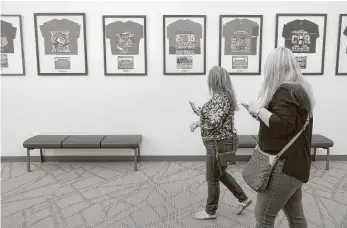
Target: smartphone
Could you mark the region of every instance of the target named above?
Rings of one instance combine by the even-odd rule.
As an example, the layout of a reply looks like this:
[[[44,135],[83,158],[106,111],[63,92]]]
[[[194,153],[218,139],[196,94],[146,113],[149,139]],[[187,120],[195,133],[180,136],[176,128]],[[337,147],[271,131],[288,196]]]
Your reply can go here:
[[[193,102],[189,101],[190,105],[192,108],[195,114],[199,114],[199,110],[198,110]]]
[[[242,107],[243,105],[248,111],[248,106],[249,108],[248,104],[244,103],[241,103]]]

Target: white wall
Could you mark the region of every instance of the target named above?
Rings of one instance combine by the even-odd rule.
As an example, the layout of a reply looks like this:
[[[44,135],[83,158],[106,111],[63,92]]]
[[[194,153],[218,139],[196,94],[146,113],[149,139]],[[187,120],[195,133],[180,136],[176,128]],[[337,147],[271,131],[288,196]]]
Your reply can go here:
[[[335,69],[338,19],[340,13],[347,13],[347,3],[339,2],[313,3],[274,3],[196,2],[190,3],[128,2],[80,3],[58,2],[3,2],[2,14],[23,14],[23,26],[25,58],[27,75],[23,77],[1,77],[2,113],[1,123],[2,145],[2,156],[22,156],[26,154],[22,144],[25,139],[36,134],[140,134],[144,136],[142,155],[203,155],[204,150],[200,137],[200,131],[191,134],[188,128],[194,118],[187,100],[202,104],[208,96],[205,76],[162,76],[162,14],[207,14],[207,69],[218,63],[219,14],[264,14],[263,41],[263,61],[274,47],[275,37],[275,13],[328,13],[328,17],[324,76],[306,76],[308,81],[313,85],[317,103],[315,114],[314,132],[328,136],[336,142],[331,154],[347,154],[346,132],[347,100],[347,77],[334,76]],[[40,12],[86,12],[89,76],[71,77],[37,76],[33,13]],[[148,53],[148,77],[107,77],[103,75],[102,15],[113,14],[147,15]],[[263,76],[231,76],[239,101],[248,101],[255,98]],[[242,109],[236,116],[236,126],[240,134],[257,133],[258,124]],[[95,151],[82,151],[78,154],[95,154]],[[75,154],[77,151],[64,151],[64,155]],[[104,154],[113,154],[106,151],[100,151]],[[49,151],[49,154],[56,154],[56,151]],[[239,153],[249,153],[248,149]]]

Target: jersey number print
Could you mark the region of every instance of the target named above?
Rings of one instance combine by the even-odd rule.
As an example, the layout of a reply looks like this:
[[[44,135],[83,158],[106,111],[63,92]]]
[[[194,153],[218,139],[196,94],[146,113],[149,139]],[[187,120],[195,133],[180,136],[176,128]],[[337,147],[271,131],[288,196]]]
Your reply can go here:
[[[195,46],[195,35],[193,34],[177,34],[176,37],[176,46],[177,53],[175,54],[194,54]]]
[[[167,26],[167,37],[166,37],[169,41],[169,54],[182,55],[190,55],[201,54],[202,25],[201,24],[188,19],[186,20],[181,19],[172,23]]]

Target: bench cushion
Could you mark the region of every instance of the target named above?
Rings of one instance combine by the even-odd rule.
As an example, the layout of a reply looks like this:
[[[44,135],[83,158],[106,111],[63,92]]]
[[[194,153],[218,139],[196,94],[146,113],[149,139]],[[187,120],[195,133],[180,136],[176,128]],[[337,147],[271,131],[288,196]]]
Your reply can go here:
[[[23,144],[24,148],[34,149],[39,148],[61,148],[62,146],[62,142],[70,136],[68,135],[36,135],[26,140]]]
[[[101,142],[104,137],[105,139],[105,135],[72,135],[63,141],[62,146],[62,148],[100,148]]]
[[[101,145],[101,147],[104,148],[138,148],[142,141],[142,135],[108,135],[102,140]]]
[[[333,146],[334,144],[334,142],[330,139],[324,136],[318,134],[314,134],[313,133],[312,138],[311,148],[325,148],[325,149]],[[252,135],[255,139],[256,140],[258,141],[258,135]]]
[[[334,143],[332,140],[324,136],[318,134],[314,134],[312,137],[312,146],[310,147],[315,148],[328,148],[333,147]]]
[[[238,135],[239,137],[239,148],[254,148],[256,146],[256,142],[254,138],[250,135]]]

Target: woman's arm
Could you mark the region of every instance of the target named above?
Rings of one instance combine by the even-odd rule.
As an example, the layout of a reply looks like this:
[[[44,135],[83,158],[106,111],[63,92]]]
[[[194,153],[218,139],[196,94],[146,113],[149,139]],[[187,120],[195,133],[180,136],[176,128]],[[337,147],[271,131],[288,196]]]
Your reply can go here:
[[[270,118],[273,114],[273,113],[264,108],[261,108],[259,111],[257,116],[259,120],[260,119],[267,127],[270,127]]]
[[[293,132],[295,126],[297,111],[297,107],[300,107],[299,102],[296,96],[287,88],[281,87],[274,98],[272,102],[272,107],[273,113],[264,108],[261,108],[258,113],[258,118],[263,122],[270,128],[279,133],[286,134]]]
[[[220,127],[227,116],[229,111],[230,111],[230,104],[227,97],[220,95],[215,96],[217,97],[212,98],[212,99],[209,104],[203,107],[200,117],[200,127],[202,128],[211,130]]]

